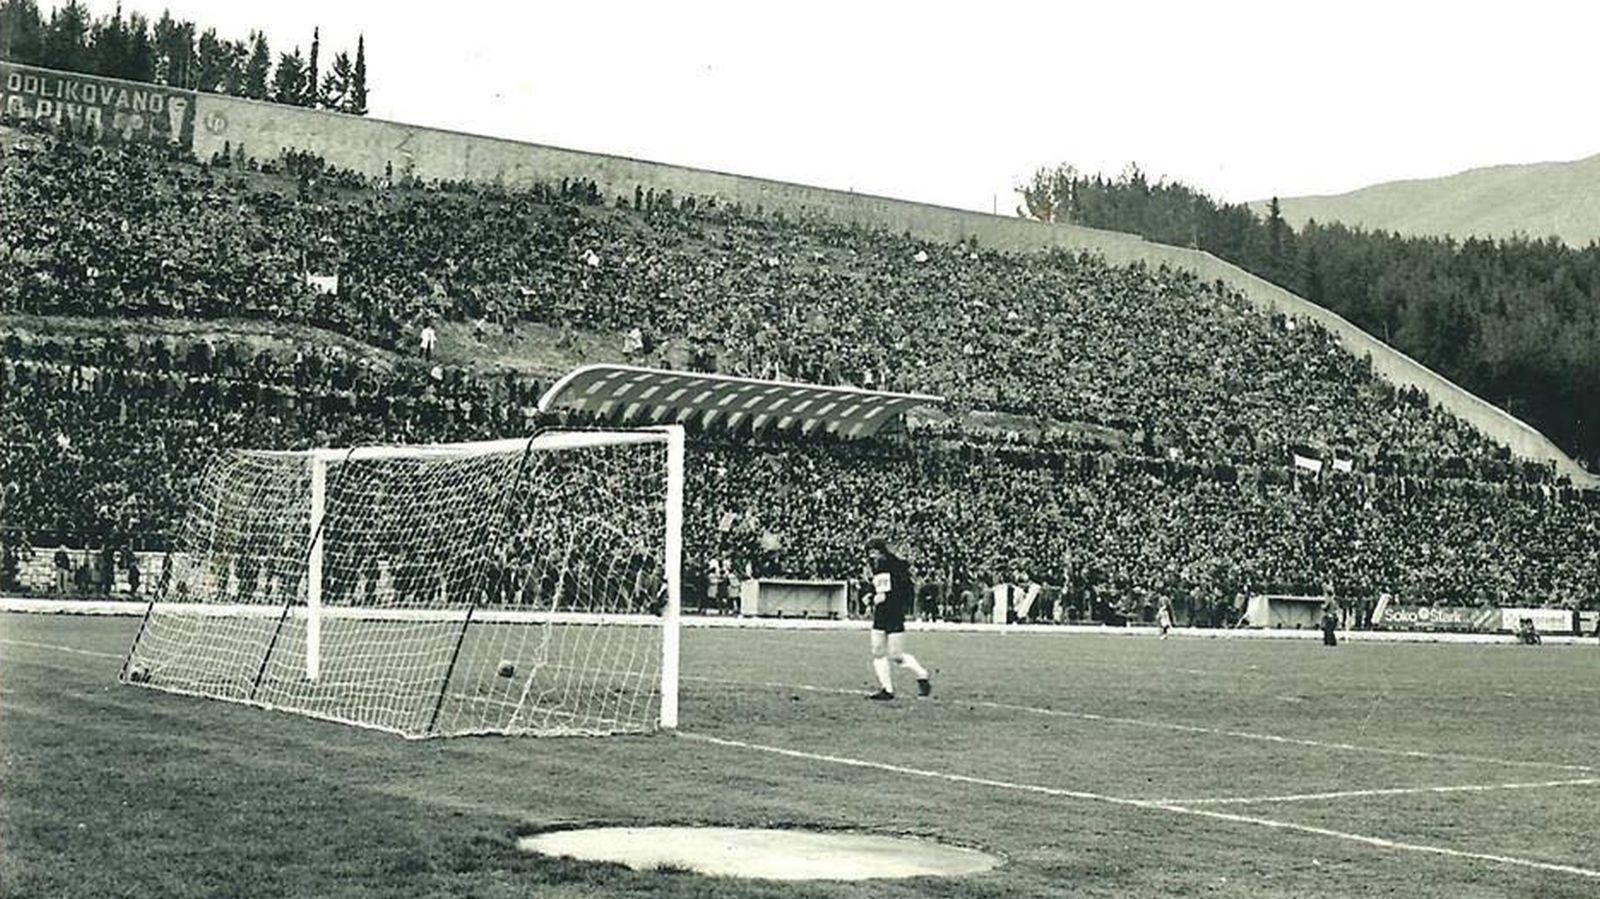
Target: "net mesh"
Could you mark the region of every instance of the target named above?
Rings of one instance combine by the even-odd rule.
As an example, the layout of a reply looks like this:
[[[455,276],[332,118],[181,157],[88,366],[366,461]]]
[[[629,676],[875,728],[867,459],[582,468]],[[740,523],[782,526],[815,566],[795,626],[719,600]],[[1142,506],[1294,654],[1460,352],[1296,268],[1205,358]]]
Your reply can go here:
[[[419,737],[476,733],[603,734],[651,730],[660,718],[669,456],[661,434],[543,435],[527,442],[308,453],[235,452],[221,457],[204,473],[199,497],[184,522],[169,577],[162,585],[123,668],[122,680],[168,690],[261,705]]]

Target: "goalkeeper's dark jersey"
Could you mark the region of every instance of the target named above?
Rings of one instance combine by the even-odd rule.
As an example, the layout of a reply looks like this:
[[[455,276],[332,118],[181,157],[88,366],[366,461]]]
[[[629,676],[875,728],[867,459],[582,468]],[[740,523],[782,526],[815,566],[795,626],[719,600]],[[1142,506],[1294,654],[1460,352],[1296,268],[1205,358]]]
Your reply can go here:
[[[908,562],[891,555],[873,563],[873,584],[875,594],[884,594],[887,598],[874,606],[874,629],[890,632],[904,631],[904,621],[911,608],[914,594],[914,588],[910,575]]]

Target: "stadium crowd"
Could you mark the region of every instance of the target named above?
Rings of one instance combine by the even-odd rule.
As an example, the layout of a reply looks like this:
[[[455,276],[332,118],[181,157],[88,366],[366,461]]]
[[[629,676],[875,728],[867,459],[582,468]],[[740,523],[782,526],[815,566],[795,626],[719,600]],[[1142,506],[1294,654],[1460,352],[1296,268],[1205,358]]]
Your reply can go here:
[[[1316,479],[1281,466],[1207,466],[1126,450],[1010,446],[931,434],[890,441],[838,442],[749,439],[700,435],[689,472],[688,551],[696,593],[717,591],[703,580],[709,567],[743,576],[777,573],[850,578],[860,565],[860,534],[885,531],[910,551],[924,579],[944,586],[943,603],[955,603],[961,585],[1001,583],[1021,573],[1058,588],[1079,617],[1131,616],[1165,596],[1190,609],[1228,606],[1244,590],[1374,595],[1385,591],[1427,602],[1495,603],[1537,597],[1586,606],[1600,605],[1594,547],[1600,536],[1600,504],[1589,494],[1553,485],[1330,472]],[[541,384],[406,361],[393,366],[310,347],[288,354],[243,343],[78,336],[66,342],[14,330],[0,337],[0,414],[7,450],[0,462],[5,523],[29,546],[160,549],[196,492],[197,471],[218,448],[236,446],[293,448],[384,442],[436,442],[524,434],[541,423],[533,403]]]
[[[982,585],[1026,578],[1053,586],[1038,617],[1136,617],[1168,598],[1200,620],[1226,622],[1244,591],[1391,593],[1419,602],[1600,604],[1600,504],[1412,395],[1394,391],[1319,329],[1256,313],[1243,298],[1175,271],[1112,267],[1090,256],[1005,254],[652,193],[606,199],[587,181],[523,189],[366,180],[297,154],[263,166],[223,157],[203,165],[154,148],[86,146],[45,134],[7,140],[0,170],[0,219],[31,224],[0,233],[0,333],[0,526],[8,558],[36,547],[165,548],[205,461],[220,448],[447,441],[522,434],[538,424],[536,380],[435,362],[436,321],[509,328],[532,321],[570,332],[628,335],[617,356],[676,367],[947,394],[955,418],[978,409],[1091,428],[1097,439],[1016,443],[947,426],[860,444],[699,434],[691,463],[687,539],[693,593],[725,594],[730,573],[854,577],[862,534],[882,532],[904,547],[934,591],[934,615],[974,616]],[[266,320],[314,325],[396,352],[350,353],[330,343],[168,337],[78,325],[72,334],[35,316]],[[1291,465],[1295,451],[1350,463],[1311,477]],[[313,282],[336,275],[333,293]]]
[[[1600,501],[1590,495],[1451,479],[1419,480],[1356,476],[1304,477],[1272,469],[1222,470],[1105,451],[1059,452],[971,446],[768,446],[754,453],[740,443],[705,446],[706,476],[737,500],[724,508],[695,506],[699,514],[720,516],[743,509],[760,510],[730,522],[706,518],[697,524],[758,571],[849,572],[862,534],[884,529],[911,551],[923,576],[947,589],[1031,580],[1059,587],[1078,614],[1130,616],[1167,598],[1186,609],[1231,607],[1247,591],[1375,597],[1385,592],[1423,603],[1512,604],[1529,600],[1600,608],[1596,547],[1600,542]]]
[[[163,148],[87,146],[45,135],[11,143],[0,176],[0,218],[35,223],[0,240],[0,310],[42,314],[260,318],[317,324],[379,346],[412,350],[435,320],[478,322],[492,327],[539,321],[565,330],[627,334],[633,358],[704,370],[941,394],[959,410],[979,408],[1108,427],[1159,452],[1210,462],[1281,462],[1288,447],[1303,444],[1357,457],[1367,469],[1493,479],[1536,477],[1459,421],[1385,385],[1320,329],[1258,315],[1243,298],[1179,272],[1112,267],[1090,256],[1011,254],[733,208],[640,190],[607,206],[591,181],[517,191],[482,185],[419,185],[403,179],[372,184],[297,153],[258,169],[230,159],[192,165]],[[308,278],[337,276],[337,294],[320,290]]]

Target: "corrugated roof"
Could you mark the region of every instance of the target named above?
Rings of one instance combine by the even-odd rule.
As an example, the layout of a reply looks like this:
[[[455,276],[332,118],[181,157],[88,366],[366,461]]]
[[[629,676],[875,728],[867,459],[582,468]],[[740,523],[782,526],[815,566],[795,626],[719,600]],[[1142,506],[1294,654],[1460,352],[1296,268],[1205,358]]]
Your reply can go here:
[[[574,369],[552,386],[539,401],[540,411],[575,410],[624,425],[693,421],[704,428],[775,428],[809,434],[818,430],[851,438],[871,436],[912,407],[944,403],[943,397],[657,369],[615,364],[595,364]]]

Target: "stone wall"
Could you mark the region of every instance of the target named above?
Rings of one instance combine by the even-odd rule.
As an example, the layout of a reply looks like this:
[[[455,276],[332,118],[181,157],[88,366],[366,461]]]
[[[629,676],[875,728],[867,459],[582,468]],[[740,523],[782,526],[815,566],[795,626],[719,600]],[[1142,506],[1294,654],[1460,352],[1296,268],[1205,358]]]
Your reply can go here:
[[[52,548],[33,548],[31,556],[19,560],[18,584],[28,593],[41,595],[57,595],[54,559],[56,550]],[[146,597],[159,580],[163,554],[159,552],[135,552],[140,572],[140,595]],[[91,594],[100,594],[98,553],[79,549],[67,549],[74,569],[87,564],[90,569]],[[129,588],[127,572],[116,566],[112,592],[117,595],[127,595]],[[69,587],[68,594],[77,594],[76,587]]]

